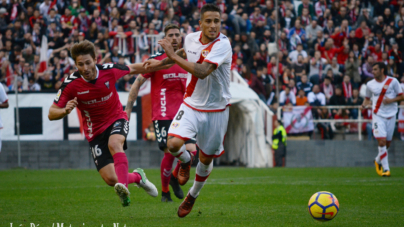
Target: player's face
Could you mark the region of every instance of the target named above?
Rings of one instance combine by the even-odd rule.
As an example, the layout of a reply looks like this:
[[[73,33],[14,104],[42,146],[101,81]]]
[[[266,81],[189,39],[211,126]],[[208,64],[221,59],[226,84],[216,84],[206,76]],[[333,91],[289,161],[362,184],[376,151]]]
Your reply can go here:
[[[80,74],[81,75],[87,80],[91,80],[95,79],[96,75],[96,71],[95,64],[96,60],[92,58],[90,54],[85,54],[87,55],[81,55],[77,56],[76,61],[76,67],[77,67]]]
[[[174,51],[178,50],[180,47],[182,38],[181,40],[181,38],[179,29],[169,29],[165,35],[165,39],[166,39],[170,42],[174,49]]]
[[[221,24],[221,19],[220,14],[219,12],[211,11],[206,11],[202,16],[200,21],[199,22],[203,35],[206,39],[207,38],[212,41],[213,40],[217,37],[220,30]]]
[[[379,67],[377,66],[379,65],[375,65],[374,67],[373,65],[372,71],[372,75],[373,73],[374,77],[379,77],[381,72],[380,71]]]

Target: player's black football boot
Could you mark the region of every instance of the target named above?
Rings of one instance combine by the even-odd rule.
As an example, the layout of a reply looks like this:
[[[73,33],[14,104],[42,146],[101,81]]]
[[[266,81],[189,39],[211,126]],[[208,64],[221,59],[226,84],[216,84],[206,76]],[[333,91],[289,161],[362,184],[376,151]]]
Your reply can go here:
[[[170,184],[174,192],[174,194],[178,199],[182,199],[184,198],[184,194],[183,191],[180,186],[178,182],[178,180],[171,172],[171,176],[169,184]]]

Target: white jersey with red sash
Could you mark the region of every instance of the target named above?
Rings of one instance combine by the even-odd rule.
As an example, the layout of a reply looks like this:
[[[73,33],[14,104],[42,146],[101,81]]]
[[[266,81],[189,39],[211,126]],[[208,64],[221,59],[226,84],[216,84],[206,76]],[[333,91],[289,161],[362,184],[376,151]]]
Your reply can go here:
[[[372,99],[372,109],[374,114],[384,118],[389,118],[394,116],[397,114],[398,108],[397,101],[389,104],[384,104],[383,101],[386,98],[392,99],[395,98],[403,93],[402,89],[397,79],[392,77],[387,76],[383,82],[379,82],[374,79],[367,83],[366,94],[366,99]]]

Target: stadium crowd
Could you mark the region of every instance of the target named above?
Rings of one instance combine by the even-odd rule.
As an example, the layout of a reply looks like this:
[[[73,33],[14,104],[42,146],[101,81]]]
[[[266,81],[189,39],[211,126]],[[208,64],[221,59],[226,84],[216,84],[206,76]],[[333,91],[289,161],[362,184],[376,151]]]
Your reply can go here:
[[[222,11],[222,31],[231,41],[233,49],[233,67],[259,96],[266,103],[273,109],[285,105],[309,105],[315,107],[327,105],[360,105],[365,95],[366,82],[373,78],[371,65],[375,62],[385,62],[388,75],[400,80],[404,88],[404,64],[402,60],[404,51],[404,0],[313,0],[279,0],[279,10],[274,10],[274,0],[143,0],[98,0],[94,1],[82,0],[0,0],[0,79],[7,91],[56,91],[61,86],[63,79],[75,70],[74,63],[70,56],[69,49],[72,43],[87,39],[94,43],[97,49],[97,63],[109,62],[124,63],[125,58],[129,58],[132,63],[136,60],[135,56],[145,53],[153,47],[147,38],[138,43],[132,36],[156,35],[162,32],[166,24],[173,23],[179,25],[183,36],[199,30],[199,10],[205,3],[213,3],[218,5]],[[358,118],[358,111],[338,109],[332,110],[313,108],[314,118],[327,119]],[[126,76],[115,84],[120,91],[128,91],[135,78]],[[45,36],[47,43],[48,67],[41,65],[41,45]],[[317,124],[324,138],[332,138],[329,124]],[[118,49],[118,37],[126,39],[127,49],[124,56]],[[280,96],[276,98],[275,87],[277,77],[279,81]],[[371,118],[371,112],[365,110],[361,113],[365,119]],[[277,46],[280,52],[269,49],[270,44]],[[277,56],[279,60],[279,68],[275,67]],[[369,125],[364,124],[364,130],[369,130]],[[17,87],[14,86],[14,78],[17,78]],[[276,34],[280,38],[274,44]],[[279,17],[278,25],[276,21],[276,13]]]

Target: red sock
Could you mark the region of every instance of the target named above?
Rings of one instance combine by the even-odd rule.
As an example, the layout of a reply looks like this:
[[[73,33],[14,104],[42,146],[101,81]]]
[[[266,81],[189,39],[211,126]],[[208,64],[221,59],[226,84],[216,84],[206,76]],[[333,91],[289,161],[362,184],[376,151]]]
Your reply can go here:
[[[197,155],[197,151],[196,150],[194,151],[190,151],[191,154],[195,157]]]
[[[172,173],[175,178],[177,178],[178,173],[181,161],[179,159],[177,163],[177,164]]]
[[[127,188],[128,186],[128,161],[125,153],[123,152],[119,152],[114,155],[113,155],[115,171],[118,178],[118,182],[124,184]]]
[[[164,156],[161,163],[161,173],[162,191],[164,192],[168,192],[169,190],[169,183],[171,176],[171,171],[173,162],[175,158],[175,157],[169,153],[164,153]]]
[[[141,178],[140,174],[136,173],[128,173],[128,184],[135,183],[140,183]]]

